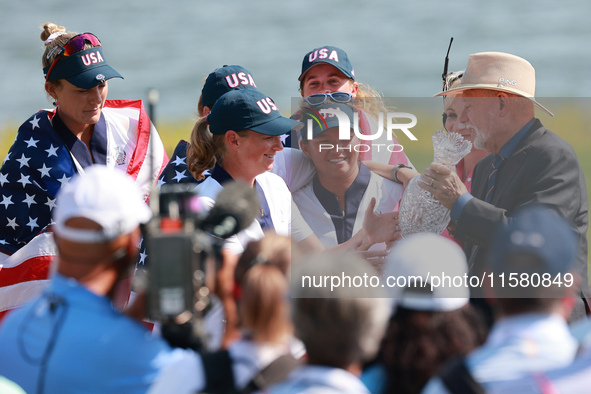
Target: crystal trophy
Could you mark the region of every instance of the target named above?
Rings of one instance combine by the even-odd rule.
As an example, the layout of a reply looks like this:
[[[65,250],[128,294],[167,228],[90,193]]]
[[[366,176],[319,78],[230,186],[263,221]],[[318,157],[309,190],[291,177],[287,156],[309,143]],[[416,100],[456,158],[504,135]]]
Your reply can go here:
[[[421,188],[418,184],[420,180],[420,175],[410,180],[401,200],[399,212],[399,219],[402,238],[411,234],[423,232],[429,232],[441,234],[448,225],[450,218],[450,211],[445,207],[429,192]],[[432,137],[434,152],[434,162],[440,163],[451,169],[465,156],[471,151],[472,145],[471,141],[465,141],[459,133],[437,130]]]

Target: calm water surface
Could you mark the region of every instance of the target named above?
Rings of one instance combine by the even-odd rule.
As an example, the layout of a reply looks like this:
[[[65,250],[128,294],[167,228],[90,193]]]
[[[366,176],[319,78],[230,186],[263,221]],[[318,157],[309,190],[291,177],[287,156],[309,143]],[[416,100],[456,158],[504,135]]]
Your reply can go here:
[[[210,71],[224,64],[241,64],[252,72],[259,88],[273,98],[285,112],[289,112],[290,98],[297,93],[302,56],[313,48],[324,45],[336,45],[346,50],[354,66],[358,80],[369,84],[387,96],[428,97],[440,90],[443,61],[450,36],[455,36],[449,69],[464,69],[469,53],[484,51],[502,51],[517,54],[529,60],[536,68],[538,84],[537,96],[586,97],[591,89],[591,1],[505,1],[487,2],[424,0],[415,2],[386,0],[365,1],[264,1],[128,0],[104,0],[92,2],[62,0],[0,1],[0,130],[8,124],[19,124],[36,110],[50,106],[44,92],[40,60],[43,47],[39,38],[40,26],[50,20],[78,32],[91,31],[101,38],[107,59],[126,79],[110,81],[109,98],[146,99],[148,88],[156,88],[160,91],[159,120],[181,120],[193,117],[202,82]]]

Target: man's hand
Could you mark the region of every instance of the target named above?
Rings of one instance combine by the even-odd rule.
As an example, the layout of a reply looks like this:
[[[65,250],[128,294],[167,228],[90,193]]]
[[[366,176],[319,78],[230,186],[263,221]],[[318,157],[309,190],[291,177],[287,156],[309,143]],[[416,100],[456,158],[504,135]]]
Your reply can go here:
[[[442,164],[433,162],[420,177],[418,184],[421,188],[433,194],[436,199],[440,201],[442,205],[451,210],[454,204],[460,196],[469,191],[468,190],[457,174],[455,170],[449,168]]]

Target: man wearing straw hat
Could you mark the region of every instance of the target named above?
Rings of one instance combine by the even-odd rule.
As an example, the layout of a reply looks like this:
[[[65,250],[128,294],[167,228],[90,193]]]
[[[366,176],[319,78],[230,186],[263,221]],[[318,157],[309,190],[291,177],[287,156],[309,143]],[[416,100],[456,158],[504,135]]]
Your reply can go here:
[[[469,260],[470,275],[482,276],[484,272],[484,257],[495,229],[499,224],[508,222],[519,207],[534,203],[543,204],[552,208],[569,221],[576,233],[579,247],[578,261],[582,282],[582,299],[578,300],[571,321],[585,316],[585,302],[589,305],[590,296],[587,280],[587,253],[588,201],[584,176],[572,147],[564,140],[545,128],[534,115],[535,106],[553,117],[552,113],[535,100],[535,71],[531,64],[524,59],[510,54],[494,52],[470,54],[465,74],[457,87],[435,95],[440,96],[453,92],[460,93],[465,102],[466,106],[460,117],[461,121],[476,131],[474,146],[492,153],[480,161],[475,167],[471,194],[467,192],[466,188],[455,172],[440,164],[432,163],[421,176],[421,187],[430,192],[445,206],[451,210],[450,232],[455,237],[466,242],[465,250]],[[474,288],[472,297],[482,297]],[[485,305],[480,298],[475,303]]]

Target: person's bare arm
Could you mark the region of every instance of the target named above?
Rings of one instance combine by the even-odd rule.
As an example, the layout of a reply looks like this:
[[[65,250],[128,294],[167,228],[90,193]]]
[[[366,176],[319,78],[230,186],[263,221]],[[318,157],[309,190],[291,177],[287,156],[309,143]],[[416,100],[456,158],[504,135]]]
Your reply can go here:
[[[398,183],[402,183],[405,189],[410,181],[410,180],[416,176],[420,175],[420,173],[413,169],[404,167],[399,168],[396,174],[396,178],[395,180],[393,171],[395,167],[394,165],[386,164],[378,162],[372,161],[363,161],[363,164],[372,172],[385,178],[393,181]]]

